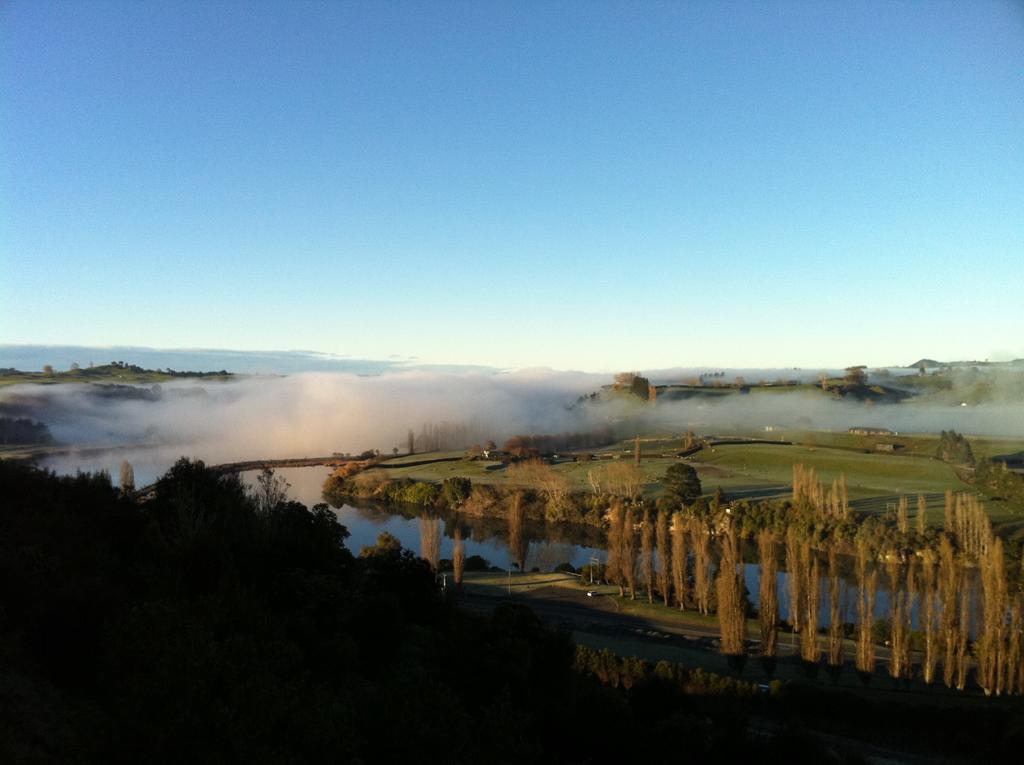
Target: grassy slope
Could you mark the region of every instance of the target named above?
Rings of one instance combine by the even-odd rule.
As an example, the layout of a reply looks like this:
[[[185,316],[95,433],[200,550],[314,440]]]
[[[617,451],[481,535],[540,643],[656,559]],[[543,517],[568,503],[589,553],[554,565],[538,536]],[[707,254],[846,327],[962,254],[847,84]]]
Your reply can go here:
[[[719,446],[703,450],[697,457],[701,462],[774,483],[789,483],[792,477],[792,466],[798,462],[816,469],[821,480],[830,482],[845,473],[852,497],[859,497],[886,494],[929,492],[941,492],[948,488],[965,489],[950,466],[930,458],[879,453],[866,454],[862,452],[832,448],[752,444]]]
[[[745,489],[789,486],[793,463],[801,462],[817,468],[822,479],[830,481],[841,473],[846,473],[854,498],[897,493],[941,492],[948,488],[965,488],[948,466],[933,460],[877,454],[868,455],[844,450],[807,448],[802,446],[730,445],[706,449],[693,457],[706,492],[710,493],[720,487],[726,492],[740,493]],[[386,470],[389,476],[438,481],[451,476],[466,476],[478,482],[502,485],[518,485],[510,478],[508,469],[495,463],[460,460]],[[587,473],[601,470],[611,462],[602,460],[582,463],[566,462],[555,465],[555,470],[568,478],[574,490],[589,489]],[[674,457],[652,457],[645,455],[640,465],[648,481],[647,494],[656,495],[661,491],[660,480],[669,466],[679,461]],[[460,456],[458,452],[433,454],[448,457]]]
[[[112,370],[104,368],[71,370],[47,375],[42,372],[20,372],[0,375],[0,386],[31,383],[48,385],[67,383],[143,384],[163,383],[178,380],[188,380],[223,381],[233,379],[235,375],[214,373],[201,375],[174,375],[164,372],[149,370],[134,372],[127,370]]]
[[[792,445],[749,444],[723,445],[706,448],[687,461],[697,469],[705,492],[710,494],[720,487],[727,497],[756,499],[789,495],[793,464],[800,463],[816,469],[822,481],[829,482],[845,474],[856,509],[866,512],[884,513],[900,494],[928,494],[932,523],[941,523],[942,494],[948,489],[963,491],[971,490],[949,465],[933,459],[938,437],[927,435],[900,436],[897,440],[907,447],[896,453],[869,451],[880,438],[855,436],[846,433],[770,434],[788,440],[800,435]],[[388,475],[436,482],[452,476],[466,476],[478,483],[510,486],[518,485],[500,463],[460,460],[386,470]],[[642,467],[647,479],[646,496],[655,497],[662,493],[660,481],[668,467],[679,460],[673,455],[684,447],[681,438],[641,437]],[[590,471],[600,471],[610,463],[609,459],[590,462],[562,462],[553,467],[567,478],[574,491],[587,491],[590,487],[587,476]],[[971,439],[973,449],[981,457],[1024,449],[1024,442],[1005,439]],[[994,523],[1005,523],[1024,532],[1024,521],[999,502],[987,502]],[[630,461],[634,443],[630,440],[592,451],[596,454],[613,454]],[[388,465],[441,457],[462,457],[461,451],[407,456],[387,461]]]

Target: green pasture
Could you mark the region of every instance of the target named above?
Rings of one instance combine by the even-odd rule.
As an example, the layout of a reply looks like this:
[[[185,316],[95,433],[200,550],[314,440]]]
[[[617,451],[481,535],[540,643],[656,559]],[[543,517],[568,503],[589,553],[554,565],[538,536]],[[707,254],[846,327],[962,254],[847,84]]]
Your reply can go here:
[[[489,484],[501,484],[508,483],[505,474],[507,469],[496,462],[464,459],[464,450],[446,452],[430,452],[389,459],[382,463],[380,470],[387,477],[393,479],[407,478],[418,481],[440,482],[449,477],[463,476],[471,479],[474,483]],[[420,461],[444,459],[458,457],[457,461],[433,462],[421,465],[411,464]]]
[[[0,374],[0,387],[21,384],[41,384],[45,385],[86,383],[99,384],[148,385],[183,380],[224,381],[236,379],[237,375],[216,373],[197,375],[173,374],[152,370],[136,372],[127,369],[121,370],[111,370],[107,367],[93,369],[85,368],[75,370],[57,371],[52,374],[41,372],[17,372]]]
[[[902,494],[911,497],[912,513],[916,510],[916,495],[923,494],[927,496],[930,525],[941,525],[945,490],[972,491],[951,466],[931,457],[938,442],[935,436],[917,435],[899,438],[908,448],[897,452],[865,451],[850,433],[813,432],[814,440],[787,444],[720,444],[708,447],[682,460],[696,469],[706,495],[721,489],[728,499],[760,500],[789,496],[794,465],[801,463],[816,470],[821,481],[827,484],[845,475],[855,511],[879,514],[889,512]],[[526,487],[526,483],[501,463],[463,459],[463,453],[455,451],[406,456],[385,462],[387,466],[440,458],[458,458],[450,461],[386,469],[387,477],[439,482],[451,476],[468,476],[474,483]],[[586,492],[592,489],[589,477],[592,473],[605,488],[605,475],[609,467],[620,460],[633,463],[633,439],[591,452],[606,457],[585,462],[559,461],[552,468],[567,479],[571,491]],[[644,496],[654,499],[663,493],[661,481],[667,469],[681,460],[674,455],[683,449],[683,439],[658,436],[641,437],[641,465],[645,481]],[[1024,518],[1003,502],[987,500],[986,505],[994,523],[1011,536],[1024,534]],[[1007,439],[970,439],[978,456],[1012,453],[1024,449],[1024,442]]]
[[[729,496],[770,496],[764,493],[776,488],[776,494],[788,493],[794,464],[800,463],[816,469],[821,480],[828,483],[845,474],[852,499],[903,494],[942,493],[948,488],[960,491],[968,488],[956,475],[950,466],[930,458],[797,445],[729,444],[706,448],[684,461],[697,469],[705,492],[709,494],[720,488]],[[465,476],[478,483],[508,486],[524,485],[508,467],[495,462],[461,459],[462,452],[436,452],[385,461],[386,466],[439,458],[460,458],[454,461],[385,468],[387,477],[437,482],[453,476]],[[585,491],[591,488],[588,475],[592,473],[600,479],[615,460],[602,459],[585,462],[560,462],[553,465],[554,470],[566,478],[574,491]],[[677,457],[651,456],[646,448],[640,464],[646,482],[645,495],[656,496],[661,493],[661,480],[669,466],[680,461]],[[632,454],[622,453],[620,459],[632,463]]]
[[[798,445],[824,447],[874,452],[878,444],[894,444],[900,447],[893,454],[897,456],[911,456],[934,457],[939,445],[939,434],[915,433],[900,433],[896,435],[857,435],[842,431],[813,431],[792,429],[772,432],[752,432],[746,435],[774,440],[790,441]],[[1024,450],[1024,439],[1015,439],[971,436],[966,436],[976,457],[986,458],[1013,453]]]
[[[845,474],[852,498],[880,495],[943,492],[947,489],[962,490],[967,489],[949,465],[930,458],[881,453],[867,453],[841,449],[801,446],[751,444],[747,445],[722,445],[702,450],[695,458],[700,463],[717,467],[730,473],[773,483],[791,483],[793,464],[801,463],[816,470],[820,480],[829,483]]]
[[[399,465],[399,467],[383,467],[382,472],[389,478],[408,478],[420,481],[440,482],[449,477],[466,476],[476,483],[528,488],[526,480],[516,477],[515,472],[499,462],[463,459],[463,452],[432,452],[427,454],[415,455],[389,460],[381,464],[385,466]],[[553,469],[568,480],[571,491],[588,491],[592,488],[587,475],[592,472],[599,478],[615,460],[602,459],[588,462],[565,461],[554,464]],[[645,495],[656,496],[661,493],[661,479],[670,465],[678,461],[675,457],[643,458],[641,465],[646,481]],[[434,462],[420,465],[402,466],[412,461],[459,457],[458,461]],[[632,463],[632,452],[621,458]]]

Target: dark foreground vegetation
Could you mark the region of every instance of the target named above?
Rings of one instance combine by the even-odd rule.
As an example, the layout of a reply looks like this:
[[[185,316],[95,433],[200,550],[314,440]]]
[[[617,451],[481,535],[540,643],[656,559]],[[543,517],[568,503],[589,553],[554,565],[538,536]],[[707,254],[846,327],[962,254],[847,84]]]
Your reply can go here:
[[[19,418],[0,416],[0,445],[22,444],[29,445],[50,444],[53,440],[52,435],[46,425],[30,418],[20,417]]]
[[[61,478],[28,467],[0,464],[0,762],[468,762],[627,762],[652,758],[667,744],[695,761],[826,762],[857,758],[832,740],[800,732],[802,719],[826,723],[825,706],[842,710],[843,735],[879,731],[887,744],[991,761],[1008,759],[1019,751],[1022,722],[1018,708],[1006,705],[939,710],[918,706],[881,706],[838,693],[773,686],[768,694],[748,683],[663,664],[654,666],[574,647],[566,635],[545,629],[526,607],[509,603],[486,618],[461,612],[439,588],[429,563],[386,541],[355,556],[344,547],[346,532],[326,506],[307,507],[284,499],[269,480],[250,495],[236,476],[217,475],[201,464],[181,460],[158,482],[155,499],[141,507],[118,494],[104,474]]]

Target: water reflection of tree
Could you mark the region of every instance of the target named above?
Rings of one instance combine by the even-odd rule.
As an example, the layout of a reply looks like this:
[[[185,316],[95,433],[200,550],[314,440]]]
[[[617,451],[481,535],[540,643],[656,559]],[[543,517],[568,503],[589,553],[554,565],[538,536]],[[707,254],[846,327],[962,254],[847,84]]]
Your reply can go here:
[[[446,510],[438,511],[418,506],[352,498],[342,504],[335,504],[336,508],[348,507],[354,509],[359,518],[381,526],[395,517],[421,522],[429,518],[441,519],[442,525],[438,540],[445,538],[454,539],[456,529],[460,529],[463,540],[484,545],[496,543],[512,551],[508,518],[499,516],[479,517]],[[523,515],[519,540],[514,540],[519,547],[525,547],[520,556],[509,555],[518,565],[521,561],[528,571],[532,566],[547,571],[564,562],[572,561],[575,546],[603,549],[605,545],[604,531],[594,526],[563,523],[549,523],[530,520]]]
[[[574,556],[575,545],[568,543],[550,543],[544,544],[536,544],[531,546],[527,555],[526,564],[529,569],[536,567],[542,571],[552,571],[560,564],[571,561]]]
[[[421,549],[421,557],[429,562],[435,571],[439,570],[441,534],[441,519],[437,517],[422,517],[419,525]]]
[[[513,562],[519,567],[520,571],[524,571],[529,544],[525,532],[525,512],[522,495],[518,492],[512,495],[508,516],[508,545]]]

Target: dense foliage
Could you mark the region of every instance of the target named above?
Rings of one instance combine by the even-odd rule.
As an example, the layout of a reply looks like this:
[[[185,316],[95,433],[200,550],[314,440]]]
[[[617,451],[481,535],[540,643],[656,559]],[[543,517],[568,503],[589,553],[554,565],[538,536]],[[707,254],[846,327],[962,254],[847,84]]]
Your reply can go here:
[[[1004,500],[1018,510],[1024,511],[1024,475],[1008,468],[1005,462],[982,460],[977,463],[974,476],[975,482],[979,489],[992,498]]]
[[[485,618],[462,611],[444,597],[428,564],[386,535],[356,558],[343,547],[347,533],[324,504],[309,509],[268,492],[249,494],[235,476],[218,476],[199,462],[181,460],[157,483],[156,498],[142,507],[120,496],[105,474],[64,477],[0,462],[0,605],[0,762],[175,762],[626,762],[658,756],[666,740],[685,744],[687,756],[704,761],[838,759],[814,738],[794,731],[785,721],[796,715],[809,719],[833,702],[844,705],[844,720],[818,717],[817,726],[884,730],[892,741],[929,745],[931,709],[894,711],[898,725],[878,727],[889,713],[846,696],[796,696],[775,685],[770,695],[745,682],[667,663],[653,664],[573,646],[566,635],[545,629],[529,609],[510,601]],[[986,740],[972,740],[966,732],[943,745],[996,758],[1014,750],[1013,718],[1000,709],[963,715]]]
[[[216,475],[200,462],[180,461],[157,483],[156,499],[141,507],[119,496],[105,475],[60,476],[0,462],[4,500],[0,527],[0,762],[431,762],[603,762],[624,757],[644,723],[633,718],[625,698],[593,677],[574,671],[575,650],[566,636],[544,629],[528,609],[509,603],[487,618],[467,614],[447,604],[427,563],[386,540],[356,559],[343,546],[346,533],[325,505],[312,509],[283,500],[267,508],[248,495],[237,477]],[[586,721],[621,719],[621,727],[599,737],[589,734]],[[708,752],[707,745],[693,741],[694,750]]]
[[[7,445],[16,444],[21,445],[50,443],[53,439],[48,427],[43,423],[27,418],[0,417],[0,444]]]
[[[677,463],[670,466],[666,471],[663,482],[667,495],[678,502],[687,503],[692,502],[702,494],[702,487],[696,471],[692,466],[682,463]]]
[[[943,461],[958,465],[974,465],[974,456],[970,444],[964,436],[953,430],[941,432],[939,444],[935,455]]]

